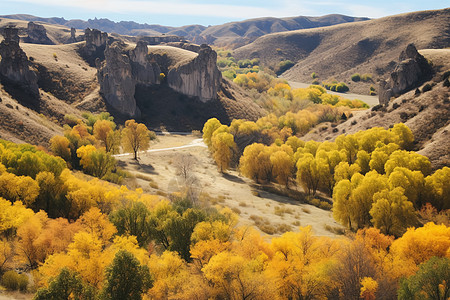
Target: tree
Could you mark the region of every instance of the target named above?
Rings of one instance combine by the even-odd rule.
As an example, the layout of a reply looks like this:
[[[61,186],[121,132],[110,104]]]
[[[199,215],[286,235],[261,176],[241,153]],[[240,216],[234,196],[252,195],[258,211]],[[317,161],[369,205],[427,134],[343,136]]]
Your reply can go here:
[[[93,133],[96,139],[100,141],[105,148],[105,152],[117,153],[119,149],[120,141],[120,132],[115,130],[116,126],[114,122],[107,120],[99,120],[94,123],[93,129]]]
[[[50,139],[50,147],[53,154],[58,156],[62,158],[67,162],[71,162],[71,155],[70,142],[66,137],[62,136],[55,136]]]
[[[234,152],[236,152],[237,147],[234,141],[234,138],[232,134],[224,132],[217,133],[217,130],[213,135],[211,140],[212,146],[213,157],[222,173],[229,168]]]
[[[215,118],[211,118],[204,124],[203,131],[203,139],[205,143],[208,147],[211,147],[212,145],[211,139],[214,132],[217,129],[222,125],[219,120]]]
[[[132,119],[125,122],[125,127],[122,131],[122,145],[126,151],[130,151],[134,153],[134,159],[137,160],[138,156],[138,151],[143,150],[147,150],[150,145],[150,132],[145,125],[140,123],[137,123]]]
[[[315,195],[320,183],[320,161],[316,159],[313,155],[309,153],[305,153],[304,155],[299,158],[296,165],[297,167],[297,180],[303,187],[305,191],[307,191],[308,195]]]
[[[63,268],[56,278],[52,280],[47,288],[42,288],[38,290],[33,300],[54,300],[85,299],[94,299],[95,294],[93,289],[89,286],[85,285],[80,277],[77,273],[72,271],[67,268]]]
[[[97,150],[93,145],[81,146],[77,151],[77,154],[80,159],[80,163],[85,171],[85,172],[98,178],[102,178],[115,167],[116,162],[114,157],[112,157],[110,153],[108,153],[103,150]]]
[[[137,300],[142,299],[142,293],[152,287],[153,283],[149,270],[147,266],[141,266],[138,260],[130,253],[128,251],[120,250],[116,255],[111,265],[106,270],[106,284],[103,291],[103,295],[105,299],[116,300],[128,299],[131,300]]]
[[[375,227],[380,229],[384,234],[389,235],[401,236],[406,230],[406,228],[416,224],[417,220],[412,202],[410,202],[404,194],[404,188],[398,187],[390,191],[386,189],[380,192],[374,194],[373,199],[374,203],[370,211],[370,215],[372,216],[372,222]]]
[[[289,180],[293,176],[294,164],[293,157],[284,151],[280,150],[275,152],[271,154],[270,159],[272,166],[272,171],[276,181],[280,184],[284,185],[288,188]]]
[[[402,280],[398,292],[398,299],[402,300],[417,299],[424,299],[429,300],[433,299],[442,300],[447,300],[450,296],[450,259],[445,257],[441,258],[437,257],[433,257],[426,262],[422,264],[416,274],[409,277],[409,278]]]
[[[261,180],[270,180],[272,175],[272,165],[270,161],[270,153],[268,147],[259,143],[255,143],[246,147],[240,159],[240,169],[243,175],[249,178],[254,179],[257,183]]]

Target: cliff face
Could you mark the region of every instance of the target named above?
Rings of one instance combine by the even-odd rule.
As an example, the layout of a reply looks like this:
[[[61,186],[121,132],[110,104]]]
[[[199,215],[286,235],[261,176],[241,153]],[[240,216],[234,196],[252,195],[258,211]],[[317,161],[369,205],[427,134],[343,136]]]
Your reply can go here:
[[[216,65],[217,53],[206,45],[190,47],[198,51],[197,55],[191,52],[192,57],[183,61],[172,62],[159,54],[149,54],[147,43],[143,41],[138,41],[134,49],[130,49],[128,45],[118,41],[111,43],[106,34],[87,29],[86,34],[86,45],[83,51],[91,56],[87,59],[91,59],[105,46],[104,59],[96,56],[97,75],[102,93],[108,104],[121,113],[130,117],[138,117],[140,113],[135,100],[136,85],[152,86],[161,84],[160,75],[164,69],[167,73],[166,78],[167,85],[172,89],[186,96],[197,97],[200,101],[205,102],[216,99],[221,85],[221,74]]]
[[[217,97],[217,92],[219,91],[221,80],[221,74],[216,65],[217,55],[208,45],[202,45],[198,52],[198,56],[188,63],[186,64],[175,67],[168,72],[167,79],[168,85],[175,90],[185,95],[197,97],[203,102],[218,98]]]
[[[389,79],[380,81],[379,92],[379,103],[385,106],[389,104],[391,97],[396,97],[418,86],[427,78],[431,75],[431,68],[427,61],[417,50],[414,44],[409,44],[404,52],[403,50],[399,58],[399,62],[391,74]]]
[[[30,69],[30,63],[27,56],[24,51],[20,48],[19,43],[18,29],[14,28],[4,28],[3,33],[4,39],[0,44],[0,54],[1,58],[0,65],[0,74],[1,78],[28,91],[33,95],[38,96],[39,92],[37,83],[38,79],[36,73]]]
[[[97,75],[100,86],[100,90],[108,104],[120,112],[128,116],[133,117],[139,116],[139,112],[136,106],[136,102],[134,96],[136,81],[133,77],[132,70],[129,57],[123,53],[124,46],[118,42],[115,42],[111,45],[106,47],[104,54],[105,54],[105,60],[101,63],[97,59],[97,65],[98,71]]]

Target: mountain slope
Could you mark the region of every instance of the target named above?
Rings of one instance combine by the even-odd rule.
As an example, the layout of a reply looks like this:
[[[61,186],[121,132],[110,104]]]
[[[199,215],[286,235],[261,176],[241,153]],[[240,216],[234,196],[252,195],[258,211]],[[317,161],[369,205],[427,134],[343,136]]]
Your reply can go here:
[[[222,46],[237,47],[250,43],[259,37],[269,33],[289,31],[306,28],[311,28],[334,25],[342,23],[362,21],[368,20],[368,18],[360,18],[334,14],[318,17],[308,17],[302,16],[287,18],[265,18],[251,19],[238,22],[232,22],[220,25],[206,27],[201,25],[188,25],[180,27],[176,27],[157,25],[141,24],[131,21],[127,21],[115,22],[108,19],[90,19],[86,21],[82,20],[67,20],[63,18],[43,18],[30,15],[20,14],[15,15],[10,15],[0,16],[0,18],[6,18],[27,21],[36,21],[65,26],[83,30],[86,28],[95,28],[105,32],[136,36],[139,35],[158,35],[162,34],[183,36],[188,40],[195,42],[199,44],[204,43],[213,44],[217,46]]]
[[[343,24],[327,27],[270,34],[259,38],[252,43],[235,50],[234,56],[238,59],[249,58],[260,58],[262,64],[274,68],[283,60],[290,60],[297,64],[284,73],[283,77],[291,81],[306,82],[312,82],[311,75],[314,71],[321,81],[334,77],[339,81],[346,81],[353,92],[368,93],[369,85],[375,83],[376,78],[383,77],[392,70],[394,63],[403,49],[410,43],[414,43],[418,49],[433,48],[444,48],[450,46],[450,8],[441,10],[426,11],[397,15],[368,21]],[[371,73],[374,77],[373,82],[365,84],[351,82],[350,78],[353,73]]]

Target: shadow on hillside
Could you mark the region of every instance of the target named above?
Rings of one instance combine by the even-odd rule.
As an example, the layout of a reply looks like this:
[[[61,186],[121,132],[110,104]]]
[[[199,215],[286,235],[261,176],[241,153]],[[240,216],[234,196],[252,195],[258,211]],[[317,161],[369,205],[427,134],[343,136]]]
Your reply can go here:
[[[222,173],[222,177],[230,181],[238,183],[244,183],[246,182],[237,176],[230,174],[226,173]]]
[[[155,172],[155,168],[151,165],[150,164],[146,164],[140,163],[140,162],[139,158],[136,162],[136,160],[133,160],[127,163],[130,165],[137,171],[141,171],[147,173],[156,175],[159,173]]]

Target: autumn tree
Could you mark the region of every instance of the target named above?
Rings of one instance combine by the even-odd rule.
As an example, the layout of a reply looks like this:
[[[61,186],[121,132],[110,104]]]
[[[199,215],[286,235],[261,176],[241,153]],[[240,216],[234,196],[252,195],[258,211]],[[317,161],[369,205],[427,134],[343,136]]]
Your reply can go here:
[[[65,137],[56,135],[50,139],[50,148],[54,155],[56,155],[62,158],[67,162],[71,162],[71,156],[70,141]]]
[[[270,180],[272,176],[272,165],[270,161],[270,153],[269,149],[264,145],[259,143],[255,143],[246,147],[243,154],[240,159],[240,169],[243,175],[256,181],[257,182],[265,180]]]
[[[213,133],[217,129],[222,125],[219,120],[215,118],[211,118],[204,124],[203,131],[203,139],[205,143],[208,147],[211,147],[212,145],[212,141],[211,141]]]
[[[222,173],[229,168],[232,160],[233,155],[236,151],[237,147],[234,141],[234,138],[232,134],[224,132],[217,133],[217,130],[213,135],[211,139],[211,145],[213,157],[220,170]]]
[[[93,129],[93,133],[96,139],[100,141],[105,148],[105,152],[117,153],[119,149],[120,143],[120,132],[115,130],[116,125],[114,122],[107,120],[99,120],[94,123]]]
[[[286,152],[281,150],[275,152],[270,155],[270,161],[272,165],[272,169],[273,175],[276,181],[280,184],[284,185],[288,188],[289,180],[293,174],[294,168],[294,164],[293,157]]]
[[[125,151],[131,151],[134,155],[134,159],[137,160],[139,151],[148,149],[150,145],[150,132],[145,125],[140,123],[137,123],[132,119],[125,122],[125,127],[122,131],[122,145]]]
[[[106,283],[102,294],[105,299],[118,300],[126,299],[135,300],[142,299],[142,294],[147,290],[152,287],[153,283],[149,270],[147,266],[141,266],[138,260],[129,252],[122,250],[117,253],[112,263],[106,270]]]
[[[101,150],[96,149],[93,145],[81,146],[77,151],[77,154],[80,159],[80,163],[85,171],[87,173],[94,176],[99,178],[103,178],[107,174],[112,171],[116,164],[115,158],[111,156],[111,154]]]

